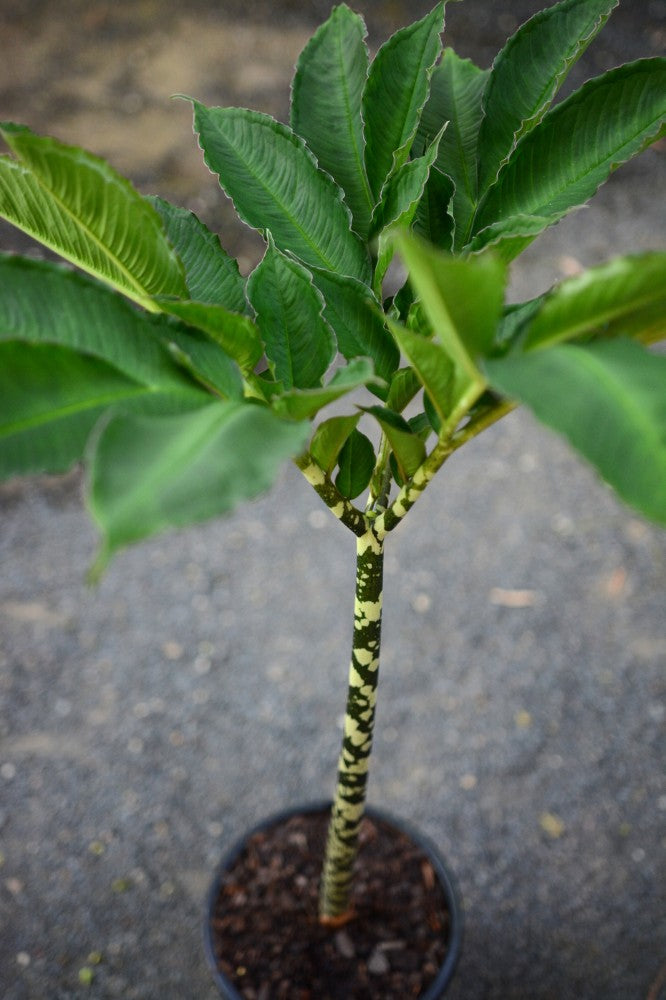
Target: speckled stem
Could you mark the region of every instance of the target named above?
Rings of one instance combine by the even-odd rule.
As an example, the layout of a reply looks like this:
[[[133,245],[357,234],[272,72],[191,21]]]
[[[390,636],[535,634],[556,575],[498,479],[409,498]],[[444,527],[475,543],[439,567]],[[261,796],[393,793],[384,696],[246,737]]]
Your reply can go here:
[[[357,541],[357,562],[353,642],[342,747],[338,767],[338,779],[329,827],[320,892],[320,919],[325,923],[343,922],[350,909],[350,893],[353,867],[357,852],[359,830],[364,811],[368,770],[372,743],[379,663],[381,622],[383,566],[383,544],[370,527]]]
[[[306,479],[335,516],[357,536],[362,536],[367,530],[367,523],[364,514],[360,511],[346,498],[339,491],[331,479],[307,451],[293,460]]]
[[[375,522],[375,531],[381,539],[399,524],[423,492],[441,466],[454,449],[449,441],[439,441],[410,481],[405,484],[389,508],[378,516]]]

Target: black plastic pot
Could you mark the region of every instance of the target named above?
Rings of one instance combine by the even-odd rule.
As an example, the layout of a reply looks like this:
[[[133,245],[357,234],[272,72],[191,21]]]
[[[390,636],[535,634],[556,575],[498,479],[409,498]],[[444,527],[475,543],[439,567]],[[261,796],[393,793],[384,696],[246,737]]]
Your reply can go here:
[[[380,810],[368,807],[365,814],[370,818],[385,822],[404,834],[428,857],[436,877],[443,891],[449,913],[446,956],[434,980],[417,1000],[439,1000],[444,996],[453,977],[462,947],[463,919],[461,899],[454,880],[438,850],[433,843],[408,823]],[[244,834],[223,857],[213,880],[207,897],[204,928],[204,944],[206,957],[216,985],[224,1000],[244,1000],[231,981],[220,970],[215,956],[213,932],[213,918],[220,892],[221,881],[240,856],[249,838],[295,816],[330,811],[331,802],[319,802],[285,810],[266,819]]]

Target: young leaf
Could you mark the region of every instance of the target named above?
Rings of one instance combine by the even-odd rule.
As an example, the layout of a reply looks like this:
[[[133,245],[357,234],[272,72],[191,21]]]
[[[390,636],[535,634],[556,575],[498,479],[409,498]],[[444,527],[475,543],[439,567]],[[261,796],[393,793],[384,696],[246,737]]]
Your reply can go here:
[[[418,392],[421,386],[421,382],[411,367],[399,369],[394,376],[391,382],[386,402],[387,407],[397,413],[401,413]]]
[[[401,480],[405,482],[411,478],[425,459],[426,455],[426,449],[423,441],[411,428],[402,416],[384,407],[378,406],[362,408],[378,421],[390,445],[397,462]]]
[[[342,4],[334,8],[329,18],[312,36],[299,58],[292,86],[291,125],[295,133],[301,136],[315,155],[320,166],[332,176],[342,189],[354,221],[354,229],[363,239],[367,239],[374,202],[364,164],[364,141],[361,111],[361,98],[367,75],[369,58],[365,42],[366,30],[362,18]]]
[[[474,232],[479,233],[487,226],[519,216],[543,217],[550,224],[590,198],[613,170],[659,137],[666,118],[666,59],[652,58],[624,65],[590,81],[546,115],[538,126],[524,136],[480,207],[474,225]]]
[[[391,235],[383,232],[390,227],[407,227],[411,224],[422,196],[436,157],[443,129],[428,147],[424,155],[408,161],[394,171],[385,185],[381,202],[378,206],[373,217],[372,230],[379,234],[374,283],[375,294],[380,294],[383,281],[393,256],[394,249]]]
[[[521,137],[536,126],[546,112],[568,72],[606,22],[619,0],[563,0],[553,6],[535,15],[510,38],[494,62],[483,99],[484,115],[479,138],[480,177],[479,186],[481,192],[494,183],[502,165],[507,161]]]
[[[303,389],[293,389],[277,397],[273,403],[273,409],[277,412],[293,419],[302,419],[311,418],[323,407],[373,380],[374,376],[373,366],[368,359],[360,358],[337,370],[329,382],[321,388]]]
[[[263,259],[250,277],[248,283],[248,294],[256,314],[271,372],[287,388],[305,389],[321,385],[321,379],[335,356],[335,342],[331,330],[323,316],[324,303],[321,296],[313,284],[311,274],[295,260],[287,257],[278,250],[269,237],[269,245]]]
[[[175,381],[159,386],[132,377],[107,362],[58,345],[43,343],[27,344],[5,339],[0,345],[0,479],[11,475],[39,472],[57,473],[65,471],[82,457],[90,433],[102,414],[111,407],[119,406],[126,410],[176,412],[204,405],[211,397],[195,385]]]
[[[432,167],[437,158],[440,141],[445,128],[443,128],[428,145],[423,155],[409,160],[403,164],[392,173],[384,188],[381,201],[374,211],[371,229],[373,233],[378,233],[389,227],[408,227],[414,216],[418,202],[422,196]]]
[[[419,140],[426,142],[439,132],[444,122],[448,123],[439,147],[437,166],[454,184],[452,212],[455,223],[455,247],[463,246],[478,199],[477,160],[477,146],[483,114],[481,102],[488,75],[469,60],[462,59],[451,49],[446,49],[439,65],[435,67],[431,80],[430,95],[424,109],[419,129]]]
[[[429,396],[439,418],[439,423],[444,423],[451,410],[454,390],[454,367],[452,359],[441,344],[434,340],[430,340],[423,336],[397,324],[392,324],[391,327],[395,338]]]
[[[322,422],[317,428],[313,436],[310,446],[310,453],[324,471],[330,474],[337,463],[339,453],[343,445],[356,426],[361,416],[360,412],[352,415],[332,417]]]
[[[208,167],[218,175],[222,186],[232,200],[241,219],[260,232],[270,231],[278,248],[294,254],[308,264],[355,277],[367,283],[370,278],[370,265],[366,249],[351,228],[350,214],[342,199],[342,191],[327,173],[319,169],[316,161],[301,139],[287,127],[264,114],[239,108],[207,108],[193,101],[195,125]]]
[[[352,500],[365,490],[371,479],[375,463],[375,455],[372,443],[365,435],[356,429],[353,429],[339,453],[338,460],[339,470],[335,480],[335,484],[342,495],[348,499]]]
[[[165,299],[160,298],[156,300],[163,312],[179,318],[185,323],[204,332],[216,343],[236,362],[244,373],[250,373],[263,353],[259,331],[256,325],[249,316],[231,312],[221,305],[200,303],[196,301]]]
[[[471,253],[477,253],[491,250],[495,255],[508,264],[522,253],[544,229],[551,225],[553,220],[547,216],[522,214],[507,218],[486,227],[480,233],[473,237],[465,249]]]
[[[655,252],[618,258],[564,282],[544,297],[540,308],[523,326],[521,341],[523,349],[542,348],[570,339],[600,334],[630,333],[639,337],[643,322],[660,316],[662,330],[666,324],[666,253]]]
[[[528,405],[540,420],[566,437],[571,445],[590,461],[624,500],[655,521],[666,523],[666,357],[653,354],[632,340],[595,341],[584,346],[564,343],[549,348],[484,362],[490,383],[501,392]]]
[[[507,268],[492,255],[466,258],[457,258],[435,250],[413,236],[400,232],[396,237],[397,247],[409,269],[410,279],[421,299],[422,304],[439,341],[456,366],[472,381],[480,384],[483,380],[476,365],[476,359],[490,351],[502,309]]]
[[[177,207],[158,197],[148,197],[149,201],[160,215],[168,238],[183,264],[189,297],[199,302],[220,305],[233,312],[248,313],[248,307],[245,295],[245,280],[240,274],[237,261],[226,253],[220,244],[219,237],[208,229],[193,212]]]
[[[407,160],[418,126],[422,110],[428,96],[430,75],[441,50],[440,35],[443,29],[444,2],[440,2],[425,18],[396,32],[380,49],[372,63],[362,100],[362,107],[366,141],[365,158],[366,170],[375,201],[379,201],[382,189],[389,175]],[[436,131],[442,128],[442,121]]]
[[[98,574],[113,553],[124,546],[167,529],[194,523],[231,510],[241,501],[257,496],[271,485],[282,462],[297,453],[305,444],[309,425],[280,419],[266,407],[245,402],[220,402],[211,403],[197,411],[159,419],[121,415],[113,416],[101,430],[91,455],[89,506],[105,537],[95,568]]]
[[[534,298],[520,303],[512,303],[506,307],[498,325],[495,340],[495,350],[492,354],[502,355],[514,345],[521,342],[521,337],[525,327],[541,307],[547,293],[544,293]]]
[[[452,200],[455,190],[454,182],[434,165],[430,172],[423,195],[417,207],[413,225],[414,231],[428,242],[448,252],[453,250],[455,224],[452,209]]]
[[[159,216],[152,206],[106,162],[79,148],[62,144],[53,139],[36,135],[26,128],[12,123],[2,123],[0,132],[19,160],[0,156],[0,215],[66,259],[111,285],[148,310],[156,310],[151,300],[154,295],[186,296],[187,292],[182,267],[167,239]]]
[[[376,374],[385,381],[389,382],[399,363],[399,350],[383,322],[378,301],[368,288],[354,279],[317,269],[312,269],[313,279],[325,299],[324,316],[335,333],[339,350],[346,359],[351,360],[358,357],[368,357],[373,361]]]

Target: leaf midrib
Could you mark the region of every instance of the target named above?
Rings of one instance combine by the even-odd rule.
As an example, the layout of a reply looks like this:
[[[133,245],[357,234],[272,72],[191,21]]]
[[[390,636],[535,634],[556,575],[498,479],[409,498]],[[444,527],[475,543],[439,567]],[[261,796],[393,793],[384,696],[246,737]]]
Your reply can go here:
[[[365,152],[360,150],[356,140],[356,135],[353,127],[351,103],[348,84],[342,52],[342,39],[341,32],[337,31],[337,51],[340,76],[342,83],[343,100],[345,108],[349,135],[355,159],[355,165],[361,180],[363,194],[369,210],[369,217],[371,217],[374,206],[374,202],[365,165]]]
[[[335,263],[327,257],[314,241],[282,200],[277,195],[244,157],[240,155],[239,151],[222,130],[216,128],[217,134],[225,142],[240,164],[270,197],[316,255],[326,269],[333,271],[337,270]],[[313,161],[313,166],[319,175],[323,178],[326,177]],[[291,143],[291,139],[285,135],[281,136]],[[261,127],[266,127],[264,123],[260,121]],[[348,232],[353,235],[350,227]],[[274,134],[282,134],[278,132]]]
[[[83,412],[112,404],[118,402],[164,392],[163,387],[153,386],[138,386],[134,389],[116,390],[63,406],[57,406],[37,415],[0,426],[0,437],[7,437],[13,434],[36,428]]]
[[[29,233],[42,243],[75,265],[83,268],[106,282],[111,281],[114,286],[127,295],[133,289],[136,294],[129,296],[148,311],[155,312],[160,311],[152,301],[150,292],[144,288],[117,256],[108,249],[86,223],[72,212],[58,194],[45,184],[40,176],[20,162],[14,161],[7,157],[6,162],[19,171],[27,178],[34,180],[39,189],[47,193],[60,210],[89,238],[127,280],[130,287],[121,286],[107,273],[85,263],[70,252],[64,252],[62,247],[45,238],[36,229]]]
[[[660,114],[647,125],[640,127],[627,138],[625,137],[621,145],[614,147],[612,152],[597,160],[587,169],[581,173],[577,173],[574,181],[555,188],[550,196],[550,203],[558,198],[568,189],[579,184],[596,171],[605,163],[613,163],[614,158],[620,150],[632,144],[639,136],[643,136],[646,143],[659,128],[664,116]],[[548,209],[548,204],[526,209],[506,215],[501,215],[477,230],[475,225],[477,216],[481,216],[492,195],[498,191],[500,178],[487,190],[478,204],[471,231],[476,235],[497,222],[504,221],[519,215],[539,216],[543,209]],[[579,102],[585,86],[570,97],[567,102],[559,105],[548,113],[542,120],[544,127],[548,117],[553,115],[547,127],[552,127],[552,121],[563,113],[563,108],[569,110],[574,105],[574,101]],[[549,213],[548,218],[555,218],[569,211],[569,208]],[[520,151],[520,144],[516,148],[516,156],[524,156],[524,147]],[[539,133],[533,131],[527,134],[530,139]],[[507,169],[512,161],[508,161],[504,168]],[[600,87],[595,96],[601,91]],[[606,81],[611,83],[615,81]]]
[[[140,479],[135,480],[135,490],[115,498],[113,521],[123,520],[126,515],[126,511],[136,509],[137,499],[146,496],[152,499],[163,494],[159,487],[169,484],[175,474],[179,476],[186,474],[188,468],[201,457],[201,452],[212,443],[222,430],[228,430],[240,413],[239,404],[215,403],[208,406],[209,412],[208,417],[194,433],[191,427],[177,435],[176,440],[172,439],[170,446],[145,468]]]
[[[490,183],[486,185],[484,194],[495,185],[504,166],[508,163],[520,140],[526,133],[526,126],[531,125],[530,132],[543,120],[558,91],[563,80],[582,53],[589,45],[610,15],[605,15],[601,12],[597,17],[588,34],[580,38],[569,47],[568,54],[560,63],[558,68],[545,83],[540,94],[533,113],[522,119],[519,126],[513,133],[510,148],[502,155],[493,170],[494,176]],[[547,10],[533,16],[532,21],[537,22],[551,13]],[[532,30],[540,25],[535,23]]]
[[[588,372],[596,382],[606,388],[609,396],[617,400],[619,405],[633,418],[634,426],[639,427],[642,441],[651,440],[660,442],[660,438],[657,423],[651,420],[646,408],[637,403],[632,393],[625,390],[625,385],[617,374],[614,365],[604,363],[593,352],[574,345],[566,345],[559,349],[579,352],[578,364]]]
[[[649,294],[649,290],[629,303],[625,302],[604,308],[592,318],[588,318],[577,323],[571,323],[559,327],[553,335],[529,344],[529,330],[528,332],[528,350],[546,348],[581,335],[598,327],[605,323],[620,319],[626,314],[657,303],[662,299],[666,302],[664,292],[660,287]],[[558,308],[566,308],[567,303],[561,302]],[[539,317],[538,314],[535,318],[535,326]],[[546,313],[546,305],[543,312]]]

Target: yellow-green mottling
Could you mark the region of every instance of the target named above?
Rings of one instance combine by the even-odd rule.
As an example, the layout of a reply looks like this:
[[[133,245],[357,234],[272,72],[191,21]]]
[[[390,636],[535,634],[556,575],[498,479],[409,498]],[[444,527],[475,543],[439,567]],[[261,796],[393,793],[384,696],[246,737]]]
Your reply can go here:
[[[330,476],[308,451],[297,457],[296,463],[306,479],[338,520],[357,536],[357,563],[353,642],[342,746],[338,766],[338,781],[331,816],[320,893],[320,918],[327,923],[343,923],[350,913],[350,892],[360,824],[363,815],[372,742],[379,667],[382,597],[383,546],[387,534],[399,525],[447,459],[458,447],[512,408],[513,404],[492,400],[487,406],[481,407],[470,422],[457,430],[458,418],[442,430],[438,442],[392,501],[379,489],[371,487],[367,506],[364,512],[340,493]],[[382,482],[381,470],[388,460],[388,449],[381,448],[374,480]]]
[[[378,675],[382,602],[383,544],[370,526],[357,540],[357,562],[353,644],[349,674],[349,684],[342,745],[338,766],[338,783],[329,826],[326,856],[320,892],[320,914],[324,920],[336,920],[349,910],[352,869],[364,807],[369,760],[371,750]]]

